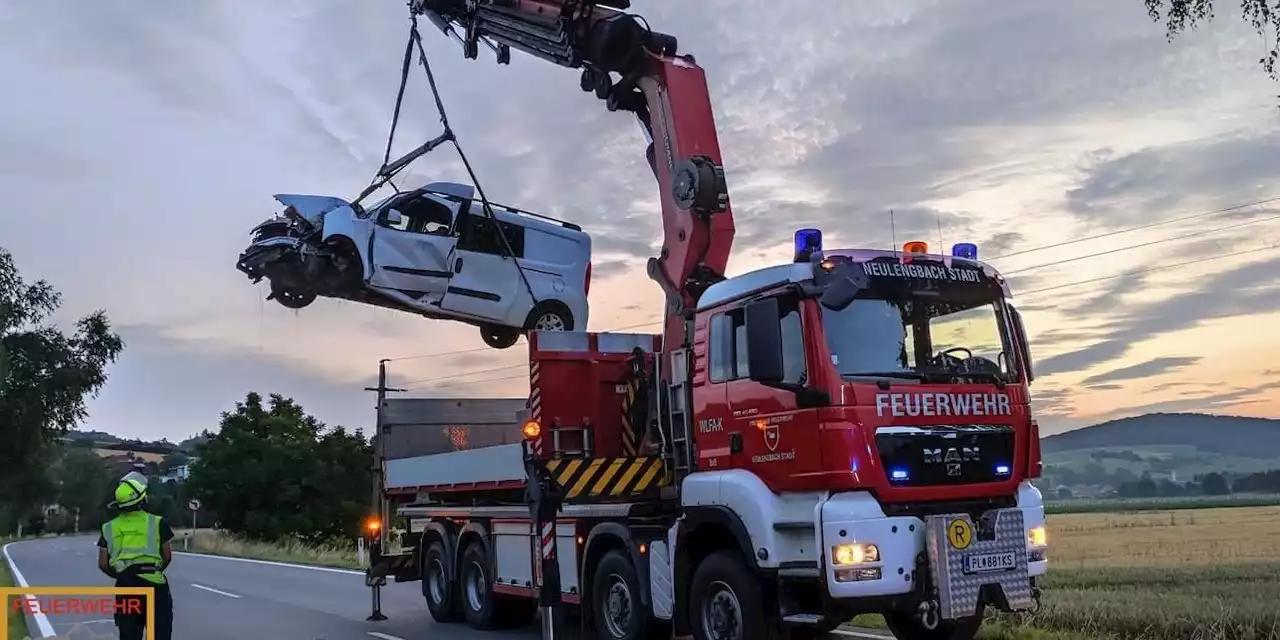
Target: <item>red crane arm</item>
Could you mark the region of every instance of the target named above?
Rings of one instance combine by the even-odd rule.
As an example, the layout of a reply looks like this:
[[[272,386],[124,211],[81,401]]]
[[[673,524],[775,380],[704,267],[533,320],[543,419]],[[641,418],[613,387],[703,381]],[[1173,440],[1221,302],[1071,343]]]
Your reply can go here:
[[[413,14],[424,15],[462,45],[466,58],[476,58],[481,43],[495,51],[499,63],[509,63],[511,47],[566,67],[583,69],[580,88],[604,100],[610,110],[633,111],[651,140],[647,155],[660,189],[664,240],[659,256],[649,259],[648,274],[663,287],[668,302],[664,325],[667,350],[686,344],[684,321],[706,287],[723,279],[734,235],[734,225],[705,73],[691,56],[678,54],[676,38],[650,30],[640,17],[626,13],[630,0],[411,0]]]

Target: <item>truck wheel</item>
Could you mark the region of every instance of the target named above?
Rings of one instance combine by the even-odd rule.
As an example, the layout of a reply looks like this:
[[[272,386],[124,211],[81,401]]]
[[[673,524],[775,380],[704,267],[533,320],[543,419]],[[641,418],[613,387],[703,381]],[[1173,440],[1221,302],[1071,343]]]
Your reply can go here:
[[[765,607],[757,577],[750,571],[737,553],[728,551],[717,551],[704,559],[695,570],[690,589],[690,603],[689,616],[694,635],[699,640],[762,640],[771,636],[765,612]]]
[[[884,614],[886,625],[895,638],[899,640],[974,640],[984,619],[984,608],[980,607],[976,615],[952,621],[943,620],[932,630],[925,628],[917,615],[909,612],[888,612]]]
[[[430,612],[434,620],[441,623],[455,622],[461,618],[458,608],[457,585],[448,571],[449,564],[442,541],[436,540],[430,544],[423,559],[422,578],[422,590]]]
[[[640,589],[637,574],[629,557],[623,551],[613,550],[605,554],[597,565],[593,578],[591,607],[595,629],[605,637],[617,640],[638,640],[643,637],[646,629],[647,616],[640,601]]]
[[[471,627],[481,630],[493,629],[497,626],[491,578],[488,574],[488,560],[483,545],[477,542],[469,545],[464,551],[459,571],[459,592],[464,616]]]

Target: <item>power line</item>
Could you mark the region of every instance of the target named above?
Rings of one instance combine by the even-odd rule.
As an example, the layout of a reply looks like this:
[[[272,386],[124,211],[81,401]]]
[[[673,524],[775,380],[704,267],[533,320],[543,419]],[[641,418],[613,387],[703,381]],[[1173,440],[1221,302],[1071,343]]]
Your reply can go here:
[[[1280,248],[1278,244],[1177,263],[1084,280],[1067,283],[1015,294],[1015,298],[1019,298],[1040,293],[1134,275],[1172,269],[1266,251]],[[483,378],[476,380],[447,382],[434,386],[433,389],[445,387],[464,386],[469,386],[492,382],[520,379],[527,379],[527,374],[491,378]],[[477,374],[525,366],[520,364],[487,370],[471,372]],[[456,376],[443,376],[437,379]]]
[[[1218,260],[1280,248],[1280,245],[1271,245],[1262,247],[1177,263],[1137,270],[1133,270],[1122,273],[1056,285],[1014,294],[1015,298],[1071,287],[1129,276],[1166,270]]]
[[[1190,233],[1100,252],[1065,259],[1052,262],[1043,263],[1003,273],[1006,277],[1046,267],[1059,265],[1086,259],[1099,257],[1151,246],[1168,242],[1182,240],[1211,234],[1247,226],[1280,219],[1280,215],[1256,219],[1232,225],[1222,226]]]
[[[394,362],[447,356],[454,355],[462,355],[470,353],[487,352],[493,351],[488,347],[475,348],[453,351],[429,353],[395,358],[388,358],[387,362]],[[663,324],[661,321],[653,321],[644,323],[614,328],[605,330],[605,332],[612,332]]]
[[[404,386],[409,387],[439,380],[449,379],[458,377],[490,373],[528,366],[526,362],[511,365],[467,372],[468,373],[457,373],[426,378],[403,383]]]
[[[1147,229],[1210,216],[1280,201],[1280,195],[1256,201],[1198,213],[1147,224],[1057,243],[1050,244],[1014,252],[989,259],[993,261],[1048,249],[1061,247]]]

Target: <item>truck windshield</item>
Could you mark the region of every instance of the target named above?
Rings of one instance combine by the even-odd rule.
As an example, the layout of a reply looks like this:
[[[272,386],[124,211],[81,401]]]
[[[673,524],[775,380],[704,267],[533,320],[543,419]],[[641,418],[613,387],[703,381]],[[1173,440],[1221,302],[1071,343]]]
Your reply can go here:
[[[949,287],[917,292],[897,287],[890,290],[875,287],[863,292],[848,306],[840,310],[822,307],[824,331],[831,361],[843,377],[882,377],[916,379],[927,381],[960,377],[990,379],[995,382],[1012,382],[1016,377],[1016,359],[1012,357],[1014,342],[1007,329],[1002,300],[987,288]]]

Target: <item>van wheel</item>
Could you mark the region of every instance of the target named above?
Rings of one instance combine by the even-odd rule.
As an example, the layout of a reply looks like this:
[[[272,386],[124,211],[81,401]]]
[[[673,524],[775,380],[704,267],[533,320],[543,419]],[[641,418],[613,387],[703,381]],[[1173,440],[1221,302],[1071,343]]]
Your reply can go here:
[[[492,577],[488,573],[487,555],[481,543],[472,543],[464,551],[458,574],[459,578],[459,591],[464,616],[471,627],[480,630],[494,629],[497,625],[497,618],[495,614],[494,597],[492,590]]]
[[[519,339],[521,332],[516,329],[491,325],[481,326],[480,332],[482,339],[488,347],[499,349],[505,349],[515,345]]]
[[[691,597],[689,615],[694,637],[698,640],[764,640],[771,637],[763,599],[758,579],[746,566],[739,554],[729,551],[717,551],[704,559],[695,570],[690,590]]]
[[[640,591],[638,577],[629,557],[620,551],[614,550],[607,553],[598,563],[593,577],[591,605],[595,630],[604,637],[614,640],[638,640],[645,635],[647,616],[639,599]]]
[[[574,324],[572,315],[564,304],[557,301],[544,301],[535,306],[528,317],[525,324],[527,329],[533,331],[574,331]]]
[[[457,586],[448,569],[450,565],[442,541],[436,540],[430,544],[423,558],[422,577],[422,590],[430,612],[434,620],[441,623],[454,622],[461,618],[458,605]]]

